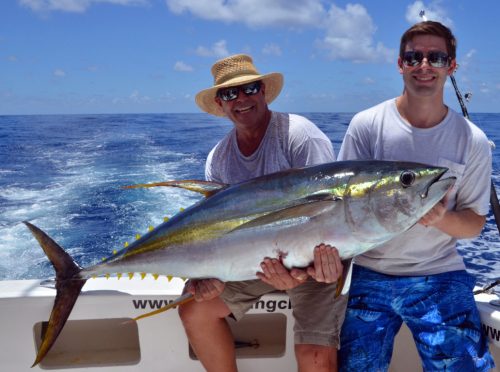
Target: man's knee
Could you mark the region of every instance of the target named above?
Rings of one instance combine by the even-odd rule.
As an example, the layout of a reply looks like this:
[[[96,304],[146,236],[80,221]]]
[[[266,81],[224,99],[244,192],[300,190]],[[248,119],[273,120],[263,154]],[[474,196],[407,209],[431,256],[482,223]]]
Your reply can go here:
[[[213,300],[198,302],[193,301],[179,306],[178,311],[179,316],[184,326],[188,327],[191,325],[198,326],[200,323],[205,324],[211,320],[217,320],[224,319],[230,312],[227,306],[223,301],[218,298]]]

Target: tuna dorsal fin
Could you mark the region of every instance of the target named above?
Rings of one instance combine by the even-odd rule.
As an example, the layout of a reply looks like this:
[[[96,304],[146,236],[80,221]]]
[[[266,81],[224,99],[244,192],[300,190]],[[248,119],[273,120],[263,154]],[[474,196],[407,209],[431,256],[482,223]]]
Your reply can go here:
[[[227,184],[209,181],[195,180],[180,180],[176,181],[170,181],[153,183],[145,184],[139,184],[127,186],[122,187],[125,189],[138,188],[146,188],[162,186],[171,187],[176,187],[200,193],[207,197],[211,196],[228,186]]]
[[[281,223],[279,224],[287,223],[292,224],[300,218],[311,218],[319,215],[335,207],[337,202],[341,202],[341,198],[331,198],[328,200],[310,201],[274,212],[261,216],[240,226],[232,231],[250,228],[270,226],[276,223]]]

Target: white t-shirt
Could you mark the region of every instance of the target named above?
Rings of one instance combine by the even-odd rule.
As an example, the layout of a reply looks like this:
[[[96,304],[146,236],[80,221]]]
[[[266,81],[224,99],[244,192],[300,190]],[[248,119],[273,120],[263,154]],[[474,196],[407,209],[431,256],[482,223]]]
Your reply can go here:
[[[322,131],[310,121],[304,117],[298,115],[272,112],[270,121],[263,140],[255,152],[249,156],[244,156],[238,148],[235,128],[230,132],[212,149],[207,158],[205,172],[206,179],[229,184],[235,184],[249,179],[283,170],[334,161],[335,157],[332,143]]]
[[[408,161],[448,167],[449,171],[443,177],[454,176],[458,178],[449,196],[448,205],[449,210],[471,209],[479,215],[487,215],[489,208],[491,173],[491,149],[486,136],[479,128],[462,116],[450,109],[442,122],[432,128],[424,129],[411,126],[401,117],[397,109],[395,99],[391,99],[354,116],[348,128],[337,160],[387,160]],[[382,273],[398,275],[430,275],[445,272],[465,269],[463,260],[456,250],[456,239],[435,228],[416,224],[406,232],[386,243],[356,258],[356,263]]]

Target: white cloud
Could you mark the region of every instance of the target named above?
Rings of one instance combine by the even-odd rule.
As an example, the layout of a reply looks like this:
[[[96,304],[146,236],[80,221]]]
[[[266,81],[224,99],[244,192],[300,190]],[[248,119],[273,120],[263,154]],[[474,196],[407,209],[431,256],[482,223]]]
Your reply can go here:
[[[167,7],[174,13],[181,14],[185,12],[189,12],[202,19],[229,22],[242,22],[248,26],[255,27],[274,25],[286,25],[293,26],[314,25],[323,15],[323,7],[320,0],[235,0],[231,1],[221,0],[166,0]]]
[[[363,83],[367,85],[371,85],[375,84],[375,80],[374,79],[370,77],[367,77],[363,79]]]
[[[206,57],[210,57],[223,58],[229,55],[230,54],[227,48],[227,44],[225,40],[220,40],[215,43],[210,47],[198,46],[195,51],[196,54],[200,56]]]
[[[60,78],[64,78],[66,75],[65,71],[61,69],[57,69],[53,71],[53,76]]]
[[[374,40],[376,28],[366,9],[361,4],[347,4],[345,10],[334,5],[328,11],[324,6],[325,2],[320,0],[169,0],[165,0],[168,7],[175,14],[190,13],[195,16],[206,20],[243,23],[250,27],[272,27],[283,26],[294,29],[312,28],[323,30],[325,34],[321,41],[316,44],[327,51],[331,59],[339,59],[352,60],[356,62],[379,61],[394,61],[396,53],[382,44]],[[198,47],[197,54],[207,56],[213,56],[213,50],[205,47]],[[263,53],[281,53],[280,49],[274,47],[270,44],[263,49]],[[222,57],[229,54],[217,56]]]
[[[176,71],[185,72],[189,72],[193,71],[193,68],[185,63],[181,61],[177,61],[174,66],[174,70]]]
[[[279,45],[277,45],[273,43],[268,43],[270,44],[266,44],[262,50],[262,53],[266,55],[280,56],[282,55],[282,51]]]
[[[474,49],[472,49],[469,51],[460,59],[459,64],[459,68],[464,70],[468,70],[467,69],[473,59],[474,53],[475,55],[477,51]]]
[[[425,11],[425,16],[426,20],[435,21],[440,22],[449,27],[453,26],[452,20],[447,16],[446,11],[440,4],[440,0],[432,1],[427,5],[422,1],[418,0],[411,4],[407,8],[406,15],[406,19],[410,24],[414,24],[420,22],[424,20],[420,15],[421,10]]]
[[[17,62],[18,59],[17,58],[15,55],[9,55],[7,58],[8,61],[11,62]]]
[[[479,88],[481,93],[488,94],[492,91],[491,90],[488,84],[483,82],[483,83],[480,84],[480,88]]]
[[[332,5],[328,13],[328,17],[325,25],[326,35],[319,45],[329,51],[329,56],[333,59],[350,60],[354,62],[373,62],[378,61],[389,62],[393,62],[395,57],[395,51],[388,48],[379,42],[375,44],[374,37],[376,27],[366,9],[361,4],[348,4],[345,9]]]
[[[35,12],[43,13],[47,13],[51,11],[57,11],[77,13],[84,13],[92,4],[105,3],[125,6],[140,5],[145,5],[149,4],[148,0],[18,0],[19,3]]]
[[[151,99],[150,97],[145,95],[141,95],[138,90],[135,90],[130,94],[129,99],[134,102],[138,102],[142,103],[150,101]]]

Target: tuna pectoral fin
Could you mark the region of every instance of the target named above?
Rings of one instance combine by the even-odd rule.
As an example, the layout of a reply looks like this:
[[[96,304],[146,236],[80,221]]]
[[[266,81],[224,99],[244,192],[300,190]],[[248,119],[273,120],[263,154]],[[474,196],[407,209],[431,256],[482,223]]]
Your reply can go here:
[[[41,362],[56,340],[66,322],[86,280],[79,277],[78,274],[81,269],[73,260],[57,243],[41,230],[28,222],[24,222],[30,230],[39,243],[54,267],[56,274],[56,283],[55,287],[57,291],[52,311],[49,320],[48,325],[33,366]]]
[[[331,200],[311,201],[307,202],[264,215],[239,226],[234,231],[245,229],[254,228],[272,227],[275,224],[283,225],[285,223],[291,224],[298,223],[302,223],[301,218],[313,218],[331,210],[340,203],[343,201],[340,199]]]
[[[133,320],[137,321],[137,320],[152,316],[166,311],[186,303],[191,301],[195,298],[194,297],[191,293],[185,293],[179,297],[171,303],[158,309],[148,313],[140,315],[140,316],[134,318]]]
[[[171,181],[161,182],[146,184],[139,184],[127,186],[122,187],[125,189],[138,188],[146,188],[162,186],[183,188],[184,189],[200,193],[207,197],[211,196],[220,191],[229,185],[221,183],[216,182],[196,180],[180,180],[178,181]]]

